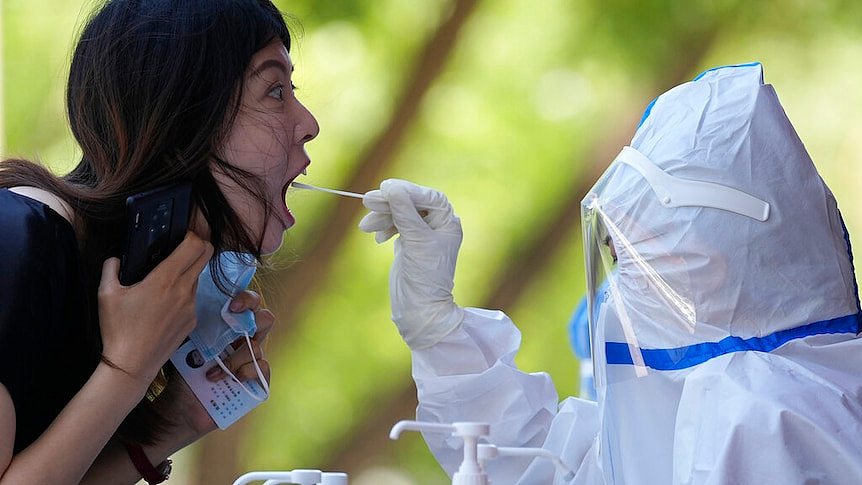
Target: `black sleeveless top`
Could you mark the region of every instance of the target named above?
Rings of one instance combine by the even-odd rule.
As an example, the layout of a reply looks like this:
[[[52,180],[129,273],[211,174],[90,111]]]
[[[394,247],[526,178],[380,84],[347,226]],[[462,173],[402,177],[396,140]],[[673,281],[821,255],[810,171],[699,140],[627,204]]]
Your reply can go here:
[[[87,338],[88,299],[85,293],[82,265],[75,233],[69,222],[45,204],[5,189],[0,189],[0,382],[6,387],[14,403],[16,418],[14,453],[21,452],[41,435],[93,373],[99,360]]]

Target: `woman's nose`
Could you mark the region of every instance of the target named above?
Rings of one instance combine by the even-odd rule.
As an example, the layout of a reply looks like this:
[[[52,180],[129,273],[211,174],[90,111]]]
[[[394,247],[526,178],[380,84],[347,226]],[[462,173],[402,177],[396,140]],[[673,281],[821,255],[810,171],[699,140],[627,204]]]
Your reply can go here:
[[[298,141],[301,144],[307,143],[318,136],[320,129],[319,124],[314,116],[308,109],[303,107],[304,109],[304,118],[295,128],[294,139]]]

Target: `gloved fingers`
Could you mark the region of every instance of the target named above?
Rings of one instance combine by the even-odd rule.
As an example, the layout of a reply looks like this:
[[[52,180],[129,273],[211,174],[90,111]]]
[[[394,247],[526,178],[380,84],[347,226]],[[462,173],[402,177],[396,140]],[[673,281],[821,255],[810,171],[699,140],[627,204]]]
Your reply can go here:
[[[397,228],[393,226],[389,227],[389,228],[375,233],[375,241],[380,244],[388,240],[397,234],[398,234]]]
[[[359,226],[360,230],[370,233],[385,230],[393,226],[394,224],[390,213],[372,212],[368,214],[360,221]]]
[[[374,190],[366,193],[363,199],[363,204],[372,212],[363,217],[359,224],[360,230],[370,233],[375,232],[375,241],[379,244],[386,241],[399,232],[394,224],[390,210],[389,202],[380,190]]]
[[[389,212],[389,201],[384,189],[385,186],[399,186],[411,194],[411,198],[417,207],[423,208],[428,210],[445,209],[449,206],[448,198],[441,192],[437,190],[400,179],[387,179],[382,182],[380,189],[366,192],[363,197],[363,203],[368,209],[378,212]]]
[[[397,179],[390,179],[385,181],[381,185],[381,190],[383,195],[387,195],[387,190],[392,190],[392,187],[399,187],[410,194],[410,198],[417,209],[422,219],[431,229],[436,230],[442,228],[452,217],[454,213],[452,207],[447,198],[442,192],[433,189]]]
[[[418,236],[429,230],[429,226],[425,221],[419,211],[412,197],[412,193],[418,186],[402,181],[391,179],[384,181],[381,185],[381,191],[388,201],[394,225],[403,236]]]
[[[423,218],[428,225],[430,227],[435,230],[442,228],[453,219],[454,215],[452,207],[447,203],[445,208],[441,208],[427,211],[426,216]]]
[[[443,224],[440,228],[448,234],[457,234],[459,238],[463,238],[463,232],[460,219],[457,215],[453,212],[447,220]]]
[[[399,179],[387,179],[381,185],[381,189],[367,192],[363,198],[363,204],[372,211],[360,221],[359,228],[365,232],[376,232],[375,238],[378,243],[384,242],[399,232],[412,231],[418,233],[429,228],[433,230],[444,228],[454,222],[460,231],[460,226],[444,193]],[[399,218],[397,224],[393,218]],[[393,209],[393,202],[398,206]],[[393,210],[397,215],[392,215]]]
[[[415,206],[423,208],[430,211],[438,209],[446,209],[449,204],[445,195],[440,191],[399,179],[386,179],[381,184],[381,191],[386,197],[387,191],[397,187],[409,193]]]
[[[382,193],[381,190],[373,190],[366,193],[363,197],[363,205],[370,210],[376,212],[389,213],[389,202]]]
[[[373,212],[366,215],[359,223],[359,227],[362,231],[370,233],[375,232],[375,239],[377,243],[383,243],[399,232],[394,224],[390,213],[383,213]]]

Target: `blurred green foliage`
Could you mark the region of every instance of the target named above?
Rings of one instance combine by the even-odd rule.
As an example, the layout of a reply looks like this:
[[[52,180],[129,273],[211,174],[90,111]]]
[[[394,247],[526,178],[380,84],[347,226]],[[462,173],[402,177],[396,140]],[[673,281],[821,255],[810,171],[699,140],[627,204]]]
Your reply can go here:
[[[591,166],[609,161],[590,159],[614,133],[627,140],[643,107],[660,92],[712,66],[759,60],[765,65],[766,82],[774,84],[790,117],[844,211],[851,235],[862,229],[860,174],[862,155],[855,145],[862,133],[862,92],[858,88],[862,43],[861,2],[784,0],[758,1],[490,0],[480,2],[464,27],[441,75],[436,79],[385,177],[403,178],[445,190],[462,219],[466,234],[456,279],[456,300],[464,306],[481,305],[509,264],[521,258],[575,188],[584,185]],[[410,356],[389,320],[387,279],[392,243],[377,246],[371,237],[354,230],[341,245],[319,289],[295,317],[288,339],[269,351],[274,370],[272,398],[253,414],[239,449],[243,470],[324,466],[346,442],[362,453],[363,441],[355,432],[410,381]],[[453,0],[346,0],[338,1],[288,0],[276,2],[290,15],[298,39],[292,49],[299,95],[321,122],[321,135],[308,147],[313,160],[307,182],[340,188],[362,153],[379,135],[394,110],[423,46],[453,10]],[[77,155],[64,118],[63,89],[75,33],[94,4],[37,0],[2,0],[5,145],[4,154],[39,158],[59,172],[70,169]],[[577,394],[577,364],[569,348],[566,323],[584,291],[578,230],[566,235],[566,243],[527,285],[516,305],[504,308],[522,328],[524,344],[517,361],[526,371],[549,371],[561,397]],[[287,199],[298,219],[276,261],[281,268],[302,257],[315,242],[335,199],[316,193],[291,193]],[[379,448],[368,468],[394,468],[403,483],[445,483],[445,478],[418,437]]]

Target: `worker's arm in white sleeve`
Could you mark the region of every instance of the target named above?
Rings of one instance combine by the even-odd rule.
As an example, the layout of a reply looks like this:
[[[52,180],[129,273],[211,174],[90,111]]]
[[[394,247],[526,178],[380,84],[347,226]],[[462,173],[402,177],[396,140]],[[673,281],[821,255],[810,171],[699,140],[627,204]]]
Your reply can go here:
[[[558,413],[556,392],[548,375],[542,373],[530,374],[519,371],[513,361],[520,344],[520,334],[510,319],[501,312],[462,308],[455,303],[452,295],[456,262],[463,235],[460,221],[444,193],[404,181],[391,179],[382,183],[380,189],[366,193],[362,201],[371,212],[358,224],[361,230],[375,233],[375,239],[381,243],[396,235],[393,264],[390,273],[390,298],[393,320],[404,340],[413,352],[415,378],[419,392],[418,420],[443,423],[466,421],[488,422],[491,426],[490,442],[497,446],[544,447],[557,454],[568,454],[562,459],[574,470],[581,469],[596,434],[597,422],[595,404],[568,399]],[[516,483],[543,484],[553,482],[554,470],[545,463],[530,465],[530,460],[501,457],[486,464],[493,482],[500,484]],[[460,440],[428,434],[426,438],[434,454],[450,475],[457,469],[462,457]]]
[[[488,441],[498,446],[544,447],[556,454],[575,472],[581,468],[595,439],[598,421],[595,403],[576,399],[568,399],[558,407],[557,393],[549,376],[544,373],[525,373],[518,370],[513,361],[520,345],[520,332],[503,312],[467,308],[461,325],[432,347],[413,351],[413,375],[417,385],[419,401],[417,419],[421,421],[448,423],[460,421],[481,421],[491,423],[491,434]],[[502,457],[487,463],[487,470],[493,483],[516,483],[519,476],[522,483],[552,483],[556,468],[548,461],[539,459],[531,466],[529,458]],[[437,459],[451,476],[456,470],[463,456],[461,440],[444,434],[425,433],[425,439]]]

